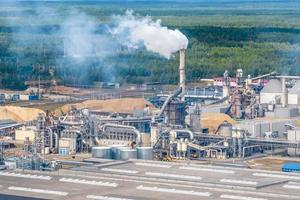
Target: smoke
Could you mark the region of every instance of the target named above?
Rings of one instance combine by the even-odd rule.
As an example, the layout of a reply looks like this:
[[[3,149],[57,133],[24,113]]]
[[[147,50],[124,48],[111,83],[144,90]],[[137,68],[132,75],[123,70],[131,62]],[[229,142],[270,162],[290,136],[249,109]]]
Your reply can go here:
[[[98,59],[104,59],[106,56],[111,55],[117,44],[111,39],[108,33],[106,28],[96,23],[96,19],[83,13],[73,11],[65,20],[62,26],[61,30],[62,30],[61,34],[63,38],[64,51],[64,55],[72,57],[80,61],[84,61],[88,58],[93,57],[98,57]]]
[[[126,47],[137,49],[143,46],[149,51],[160,54],[162,56],[168,59],[172,56],[172,54],[182,49],[186,49],[188,45],[188,38],[177,29],[173,30],[167,28],[161,25],[161,20],[154,21],[149,17],[139,17],[134,15],[133,11],[127,11],[125,16],[116,16],[112,18],[115,20],[116,26],[110,30],[111,34],[122,43],[128,46]]]
[[[160,20],[154,21],[149,17],[143,17],[135,16],[132,11],[126,11],[125,15],[113,16],[110,23],[101,26],[96,23],[96,19],[83,13],[73,12],[70,15],[64,22],[62,28],[62,33],[64,40],[64,49],[65,55],[70,56],[79,60],[85,60],[85,58],[92,56],[97,56],[100,58],[105,59],[105,57],[116,53],[116,49],[120,49],[122,46],[126,46],[128,50],[137,49],[144,47],[149,51],[160,54],[162,56],[169,59],[173,54],[181,49],[186,49],[188,44],[188,39],[178,30],[171,30],[166,27],[163,27]]]
[[[135,50],[140,49],[156,53],[166,58],[170,59],[174,53],[181,49],[187,48],[188,42],[187,38],[178,30],[171,30],[161,25],[161,20],[154,21],[149,16],[145,17],[134,14],[131,10],[122,15],[114,16],[92,16],[83,11],[83,9],[73,7],[69,10],[54,6],[52,7],[42,3],[33,3],[23,9],[23,4],[13,1],[8,5],[2,5],[0,0],[1,10],[4,11],[8,8],[12,13],[7,17],[3,18],[5,26],[9,28],[4,36],[7,44],[3,52],[7,55],[7,59],[14,59],[10,64],[18,66],[16,73],[18,77],[22,77],[19,82],[36,79],[37,73],[41,73],[36,66],[43,66],[45,70],[42,75],[46,80],[49,76],[48,69],[55,68],[55,76],[65,84],[76,83],[92,84],[98,81],[127,81],[126,77],[130,71],[135,66],[139,66],[141,61],[134,58]],[[131,73],[136,73],[135,68]],[[141,75],[145,77],[148,75]]]

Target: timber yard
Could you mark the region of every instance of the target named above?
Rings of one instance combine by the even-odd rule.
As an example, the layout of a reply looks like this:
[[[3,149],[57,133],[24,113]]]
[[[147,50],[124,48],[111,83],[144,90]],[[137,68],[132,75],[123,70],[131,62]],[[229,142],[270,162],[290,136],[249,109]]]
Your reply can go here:
[[[1,86],[0,97],[0,199],[56,199],[119,200],[208,199],[265,200],[300,199],[300,76],[283,73],[277,70],[251,74],[240,65],[236,67],[228,67],[221,76],[204,77],[191,81],[187,78],[189,73],[187,62],[189,58],[189,39],[178,29],[171,29],[161,25],[160,20],[155,21],[148,17],[135,16],[134,11],[127,10],[124,16],[115,16],[115,26],[102,41],[106,40],[126,37],[118,51],[130,50],[132,47],[153,53],[151,59],[171,59],[177,69],[176,84],[168,84],[157,81],[136,83],[112,81],[95,81],[93,85],[61,84],[54,74],[56,68],[50,68],[49,76],[45,80],[40,74],[35,80],[26,80],[26,90],[12,90]],[[63,41],[63,47],[58,54],[64,59],[91,59],[102,55],[92,46],[92,50],[80,54],[80,50],[89,45],[72,49],[79,50],[72,53],[68,47],[68,42]],[[92,29],[87,38],[99,33],[98,29]],[[76,38],[73,42],[77,40],[83,30],[75,31]]]

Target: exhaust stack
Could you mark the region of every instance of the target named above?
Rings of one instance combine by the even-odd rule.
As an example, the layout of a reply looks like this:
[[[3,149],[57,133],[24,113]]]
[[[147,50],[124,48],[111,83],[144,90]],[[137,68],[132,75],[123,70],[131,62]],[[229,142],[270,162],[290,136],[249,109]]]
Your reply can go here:
[[[183,49],[182,48],[179,52],[179,57],[180,61],[179,70],[180,79],[179,83],[179,87],[182,89],[180,97],[183,102],[185,99],[184,97],[185,93],[185,50]]]
[[[282,77],[284,78],[281,78],[282,90],[282,94],[281,99],[282,107],[286,107],[287,105],[287,95],[288,97],[286,86],[286,78]]]

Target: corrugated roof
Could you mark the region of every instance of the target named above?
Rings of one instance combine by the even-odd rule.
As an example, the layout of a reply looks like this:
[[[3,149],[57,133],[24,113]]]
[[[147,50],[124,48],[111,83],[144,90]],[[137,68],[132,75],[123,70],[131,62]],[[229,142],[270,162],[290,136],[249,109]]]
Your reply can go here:
[[[300,90],[300,81],[297,81],[295,84],[289,91],[290,94],[298,94]]]
[[[281,81],[277,79],[271,79],[268,83],[263,89],[261,92],[262,93],[281,93]]]

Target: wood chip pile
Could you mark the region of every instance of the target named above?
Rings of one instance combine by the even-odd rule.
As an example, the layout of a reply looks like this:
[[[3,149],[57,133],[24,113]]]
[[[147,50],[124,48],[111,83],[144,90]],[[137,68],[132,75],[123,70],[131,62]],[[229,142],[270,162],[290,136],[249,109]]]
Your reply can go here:
[[[221,124],[225,121],[229,122],[230,124],[234,124],[236,123],[234,119],[233,119],[229,116],[225,114],[221,113],[202,113],[201,116],[201,125],[203,128],[207,128],[209,129],[209,133],[215,133],[215,132]]]
[[[157,110],[156,109],[153,104],[149,103],[149,102],[142,98],[123,98],[121,99],[100,100],[88,100],[81,103],[71,104],[64,105],[64,106],[60,108],[55,111],[55,114],[58,115],[64,114],[70,111],[71,107],[74,106],[78,109],[89,108],[87,109],[94,110],[98,110],[102,112],[110,112],[127,113],[131,113],[136,109],[144,109],[148,104],[149,106],[151,111]]]
[[[0,109],[0,120],[4,120],[8,119],[13,120],[17,122],[24,122],[31,121],[35,120],[38,116],[39,113],[45,113],[42,110],[33,108],[28,108],[13,106],[1,106]]]

